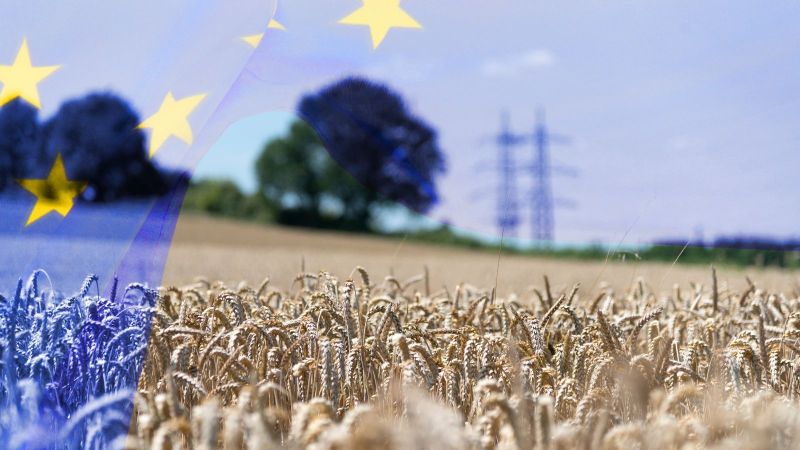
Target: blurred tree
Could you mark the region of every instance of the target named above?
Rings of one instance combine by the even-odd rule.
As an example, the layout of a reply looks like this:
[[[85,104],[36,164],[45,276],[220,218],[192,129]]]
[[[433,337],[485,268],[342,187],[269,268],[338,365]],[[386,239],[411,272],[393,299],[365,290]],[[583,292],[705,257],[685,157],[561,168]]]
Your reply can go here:
[[[332,226],[351,229],[368,229],[376,207],[387,201],[399,202],[418,212],[426,212],[437,200],[435,177],[444,171],[444,158],[436,140],[436,131],[408,111],[401,97],[385,86],[360,78],[347,78],[303,98],[298,106],[299,113],[311,127],[300,122],[294,123],[286,137],[269,142],[256,163],[256,170],[260,191],[283,207],[279,221],[314,226]]]
[[[183,205],[186,210],[203,212],[215,215],[254,220],[264,222],[273,221],[275,207],[263,194],[245,195],[234,182],[227,180],[208,179],[193,182],[187,191]]]
[[[168,177],[157,168],[147,155],[144,134],[137,127],[141,120],[126,101],[111,93],[92,93],[84,97],[65,102],[54,116],[43,125],[43,167],[49,167],[58,152],[62,154],[71,179],[88,181],[89,185],[83,195],[88,201],[109,201],[125,197],[153,196],[165,193],[168,187]]]
[[[19,99],[15,99],[4,106],[0,110],[0,190],[4,189],[15,183],[15,179],[21,178],[27,175],[32,167],[34,155],[40,154],[40,131],[37,119],[37,110],[29,104]]]
[[[280,207],[279,221],[286,224],[364,230],[368,229],[368,205],[378,201],[377,196],[365,189],[331,159],[313,129],[301,121],[295,121],[286,136],[269,142],[256,161],[256,171],[260,192]]]

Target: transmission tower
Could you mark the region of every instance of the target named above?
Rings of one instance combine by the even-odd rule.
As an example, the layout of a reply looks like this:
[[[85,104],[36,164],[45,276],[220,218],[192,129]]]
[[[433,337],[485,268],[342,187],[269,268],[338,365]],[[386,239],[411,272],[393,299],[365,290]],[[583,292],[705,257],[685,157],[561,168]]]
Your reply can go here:
[[[520,207],[517,190],[518,170],[526,170],[531,176],[533,184],[531,191],[531,204],[532,236],[535,241],[545,245],[554,239],[554,207],[569,203],[568,201],[554,198],[551,183],[553,173],[575,176],[575,171],[570,168],[554,164],[550,161],[549,144],[563,143],[568,140],[564,137],[550,132],[546,127],[544,112],[540,109],[537,114],[533,133],[515,134],[510,129],[509,116],[506,111],[501,114],[501,131],[493,137],[498,149],[498,163],[496,167],[500,177],[497,194],[496,213],[496,224],[500,235],[516,236],[520,221]],[[514,154],[514,147],[529,143],[533,144],[533,160],[528,164],[518,164]]]
[[[545,115],[543,110],[539,109],[537,113],[536,123],[532,137],[534,154],[534,159],[530,169],[533,180],[531,198],[532,238],[543,244],[554,241],[554,209],[555,203],[551,183],[551,175],[554,170],[567,174],[572,174],[572,169],[551,164],[549,152],[549,144],[565,142],[566,138],[549,132],[545,123]]]
[[[501,235],[515,236],[519,225],[520,218],[516,184],[516,168],[513,148],[525,142],[525,136],[512,134],[510,130],[509,117],[508,113],[504,111],[501,115],[501,130],[495,137],[499,152],[498,168],[500,176],[498,188],[498,196],[496,214],[496,224]]]

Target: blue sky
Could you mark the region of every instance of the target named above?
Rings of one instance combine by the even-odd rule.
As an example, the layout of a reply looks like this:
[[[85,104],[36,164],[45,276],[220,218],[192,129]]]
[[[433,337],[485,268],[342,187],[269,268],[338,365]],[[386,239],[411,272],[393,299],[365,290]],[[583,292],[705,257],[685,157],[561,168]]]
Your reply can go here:
[[[97,45],[105,66],[92,62],[103,83],[75,73],[42,85],[46,115],[57,99],[78,95],[92,88],[110,88],[131,99],[143,116],[152,112],[168,88],[186,96],[213,84],[215,96],[193,116],[196,138],[191,150],[179,142],[169,142],[157,158],[165,164],[194,167],[201,176],[234,176],[246,188],[253,184],[250,164],[267,140],[284,130],[299,96],[349,74],[361,74],[386,82],[406,97],[411,108],[438,129],[450,170],[439,184],[443,201],[429,216],[473,231],[494,234],[494,174],[475,169],[494,160],[495,149],[483,142],[498,129],[500,110],[508,109],[517,132],[532,128],[537,106],[545,107],[550,127],[571,137],[572,145],[553,148],[553,158],[580,170],[580,178],[555,179],[555,195],[576,201],[577,208],[556,211],[556,238],[562,241],[644,242],[663,237],[690,236],[701,228],[706,236],[741,232],[792,237],[798,234],[800,186],[795,180],[800,161],[800,4],[786,0],[763,3],[715,1],[620,1],[550,2],[523,0],[489,2],[473,0],[450,1],[402,0],[401,5],[424,26],[422,30],[392,29],[377,51],[371,49],[367,28],[339,25],[335,22],[360,6],[360,1],[295,0],[278,3],[276,16],[288,30],[268,30],[260,47],[252,54],[235,38],[265,24],[274,5],[237,9],[197,8],[192,26],[167,27],[170,46],[148,41],[134,48],[134,54],[146,60],[134,77],[122,73],[130,68],[115,68],[109,48],[132,37],[109,38]],[[57,47],[40,53],[29,34],[34,63],[56,63],[73,53]],[[200,32],[223,14],[237,26],[226,35]],[[0,47],[4,59],[12,58],[19,42],[13,39]],[[531,180],[520,175],[519,186],[525,204]],[[145,21],[151,11],[131,7],[127,13]],[[520,162],[531,156],[531,149],[520,148]],[[81,64],[96,60],[82,53]],[[57,42],[62,37],[54,32],[47,38]],[[530,234],[526,224],[519,232],[523,237]],[[95,32],[110,32],[112,23]],[[189,64],[191,71],[172,70]],[[177,43],[191,48],[184,54]],[[245,116],[242,123],[224,128]]]
[[[423,25],[424,30],[392,30],[377,52],[367,48],[367,30],[333,24],[359,2],[314,3],[314,8],[287,2],[278,6],[278,16],[289,30],[269,32],[263,45],[263,66],[255,65],[258,74],[280,83],[279,96],[289,111],[301,93],[322,86],[343,73],[363,74],[385,81],[405,95],[414,111],[438,127],[450,170],[440,184],[444,201],[430,216],[474,231],[494,233],[494,174],[475,168],[494,160],[494,147],[482,143],[498,128],[500,110],[508,109],[517,132],[532,128],[537,106],[545,107],[550,127],[571,137],[572,145],[552,148],[555,160],[578,168],[581,177],[554,180],[556,195],[574,200],[578,207],[556,211],[556,238],[576,243],[595,240],[639,242],[666,237],[744,233],[790,236],[798,234],[800,186],[795,180],[800,161],[800,27],[800,5],[775,1],[755,7],[744,2],[552,2],[508,1],[491,3],[468,1],[454,9],[452,3],[405,0],[401,5]],[[197,172],[204,175],[238,173],[233,166],[252,159],[261,146],[247,144],[258,137],[258,126],[241,126],[239,136],[219,142]],[[262,117],[265,139],[287,121],[274,115]],[[292,52],[299,48],[327,62],[321,67]],[[523,204],[527,202],[530,180],[521,177],[519,187]],[[520,148],[520,161],[530,158],[532,149]],[[240,178],[245,188],[251,185],[250,172]],[[524,238],[529,232],[525,225],[519,232]],[[345,55],[330,59],[337,50]]]
[[[224,178],[236,181],[242,190],[252,194],[256,189],[256,180],[254,166],[256,160],[268,140],[282,136],[288,131],[288,126],[297,118],[294,114],[286,112],[268,112],[242,119],[233,124],[222,134],[196,168],[194,174],[195,178]]]

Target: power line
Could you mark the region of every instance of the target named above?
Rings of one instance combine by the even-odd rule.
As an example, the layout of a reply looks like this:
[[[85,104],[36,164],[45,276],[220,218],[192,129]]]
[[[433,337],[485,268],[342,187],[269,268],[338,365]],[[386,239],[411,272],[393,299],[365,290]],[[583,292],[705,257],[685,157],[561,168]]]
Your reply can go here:
[[[540,244],[546,245],[555,239],[555,220],[554,213],[555,201],[552,188],[552,176],[554,170],[566,174],[574,173],[574,169],[567,167],[556,166],[551,163],[549,150],[550,144],[566,143],[570,140],[566,137],[551,133],[546,126],[544,110],[540,108],[537,112],[534,130],[532,137],[534,154],[534,161],[530,168],[533,181],[533,186],[531,194],[531,204],[532,238]]]
[[[546,124],[544,110],[538,109],[533,132],[529,134],[515,134],[510,130],[509,117],[505,111],[501,116],[501,128],[495,139],[498,146],[498,167],[499,172],[498,199],[496,209],[496,224],[500,233],[514,237],[520,222],[520,207],[517,195],[517,170],[521,168],[526,169],[532,180],[530,196],[531,229],[533,240],[542,245],[546,245],[555,239],[555,226],[554,209],[557,202],[554,196],[552,186],[552,177],[554,173],[574,176],[576,172],[572,168],[555,165],[550,161],[550,145],[569,142],[567,138],[549,131]],[[533,152],[531,164],[517,165],[513,149],[528,142],[532,143]]]
[[[496,224],[501,235],[516,236],[520,220],[519,206],[516,183],[517,179],[516,172],[518,168],[513,150],[516,147],[525,143],[525,136],[513,134],[510,130],[510,121],[508,112],[504,111],[501,115],[501,130],[495,137],[498,148],[498,166],[499,174],[498,195],[496,207]]]

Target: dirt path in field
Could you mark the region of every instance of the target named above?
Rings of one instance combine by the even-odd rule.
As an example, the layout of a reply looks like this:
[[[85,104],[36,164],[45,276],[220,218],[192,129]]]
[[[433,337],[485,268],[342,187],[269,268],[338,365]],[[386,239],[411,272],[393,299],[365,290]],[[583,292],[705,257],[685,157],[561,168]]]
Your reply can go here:
[[[555,291],[567,289],[577,282],[581,282],[583,295],[594,295],[603,280],[618,289],[625,289],[642,276],[653,290],[664,291],[679,282],[684,289],[689,289],[688,281],[710,284],[711,271],[707,266],[655,263],[632,260],[621,261],[617,258],[607,263],[600,261],[581,261],[536,257],[502,255],[498,270],[498,254],[494,251],[480,251],[408,242],[387,238],[243,223],[183,214],[179,221],[168,259],[164,284],[187,284],[199,275],[235,284],[242,280],[257,285],[268,275],[276,286],[288,287],[304,262],[306,270],[313,272],[324,270],[346,278],[357,265],[365,266],[375,283],[391,273],[401,280],[422,273],[426,264],[429,269],[431,290],[437,290],[446,285],[451,291],[460,281],[483,287],[494,287],[496,276],[499,296],[514,292],[527,297],[532,286],[542,286],[542,275],[548,274]],[[739,269],[718,267],[720,286],[741,289],[748,274],[759,287],[774,289],[791,289],[800,279],[800,273],[770,269]]]

